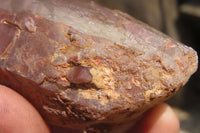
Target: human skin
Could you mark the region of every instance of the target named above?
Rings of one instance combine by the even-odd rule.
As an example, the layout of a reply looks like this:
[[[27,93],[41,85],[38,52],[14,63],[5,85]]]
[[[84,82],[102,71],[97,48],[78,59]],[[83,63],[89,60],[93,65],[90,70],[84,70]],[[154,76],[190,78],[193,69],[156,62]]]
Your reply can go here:
[[[80,132],[68,129],[65,129],[56,127],[52,127],[48,126],[34,107],[24,98],[16,92],[9,88],[0,85],[0,133],[34,133],[51,133],[49,132],[56,133],[80,133]],[[144,117],[131,129],[127,132],[130,133],[134,133],[132,132],[139,133],[178,133],[179,131],[179,121],[170,106],[164,103],[163,103],[156,106],[146,113]]]

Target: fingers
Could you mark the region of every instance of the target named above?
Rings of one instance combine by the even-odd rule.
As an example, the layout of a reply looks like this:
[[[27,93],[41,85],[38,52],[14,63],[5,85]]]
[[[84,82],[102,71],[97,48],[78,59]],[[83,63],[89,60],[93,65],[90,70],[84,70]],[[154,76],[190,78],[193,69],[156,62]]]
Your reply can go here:
[[[49,133],[49,130],[47,126],[43,120],[40,115],[36,110],[30,103],[17,93],[14,91],[6,87],[0,85],[0,133]]]
[[[0,86],[0,133],[50,133],[50,132],[47,126],[43,120],[40,115],[36,110],[30,103],[17,93],[14,91],[6,87],[2,86]],[[160,104],[149,111],[145,116],[135,127],[133,132],[140,133],[178,133],[179,131],[179,121],[171,108],[166,104]],[[58,128],[53,127],[55,128],[52,128],[53,133],[57,133],[58,132]],[[70,130],[60,129],[60,132],[65,132]]]
[[[135,130],[136,133],[179,133],[179,127],[180,129],[179,121],[177,117],[170,106],[164,103],[159,105],[158,105],[149,111],[141,121],[136,125]]]

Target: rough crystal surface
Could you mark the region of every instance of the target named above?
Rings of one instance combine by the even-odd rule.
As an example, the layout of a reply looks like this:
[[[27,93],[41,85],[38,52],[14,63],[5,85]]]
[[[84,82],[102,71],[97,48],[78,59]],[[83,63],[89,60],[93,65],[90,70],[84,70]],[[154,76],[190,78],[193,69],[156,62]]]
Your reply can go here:
[[[136,121],[143,112],[172,96],[175,92],[187,82],[190,77],[197,69],[197,55],[194,50],[168,37],[126,14],[119,11],[111,10],[100,6],[92,2],[73,0],[36,0],[25,3],[22,9],[16,11],[15,6],[11,6],[14,0],[0,1],[0,83],[9,86],[27,98],[40,112],[46,121],[52,124],[60,126],[67,126],[73,128],[95,132],[99,131],[104,132],[111,132],[113,126],[123,125],[131,121]],[[123,132],[116,128],[113,128],[117,130],[112,132]]]

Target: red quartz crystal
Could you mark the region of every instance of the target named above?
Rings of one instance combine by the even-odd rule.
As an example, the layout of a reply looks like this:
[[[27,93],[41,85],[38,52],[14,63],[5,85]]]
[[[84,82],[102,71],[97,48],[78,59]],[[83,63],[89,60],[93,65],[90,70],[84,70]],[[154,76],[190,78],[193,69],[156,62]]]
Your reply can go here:
[[[14,0],[0,0],[0,83],[10,87],[18,92],[30,101],[38,110],[46,121],[51,124],[94,132],[124,132],[123,125],[137,120],[148,109],[172,96],[175,92],[187,82],[190,77],[197,69],[197,53],[192,49],[176,41],[122,12],[105,8],[98,5],[93,2],[87,2],[83,0],[39,0],[26,2],[21,6],[14,5]]]

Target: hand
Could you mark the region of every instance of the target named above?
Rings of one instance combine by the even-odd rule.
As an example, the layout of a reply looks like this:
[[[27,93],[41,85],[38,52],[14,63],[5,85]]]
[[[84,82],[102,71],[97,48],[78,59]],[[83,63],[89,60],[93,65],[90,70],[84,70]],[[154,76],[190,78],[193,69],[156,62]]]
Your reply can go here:
[[[180,125],[179,126],[179,121],[177,117],[170,106],[164,103],[162,103],[153,108],[145,114],[145,116],[134,126],[132,131],[127,132],[129,133],[133,133],[134,130],[134,133],[179,133]]]
[[[81,133],[73,130],[69,130],[55,127],[49,127],[44,121],[40,115],[34,107],[24,98],[20,95],[14,91],[6,87],[2,86],[0,86],[0,133],[50,133],[50,128],[52,133]],[[172,110],[168,105],[163,103],[155,107],[148,112],[146,114],[144,118],[135,126],[127,133],[178,133],[179,131],[179,122],[176,116]]]

